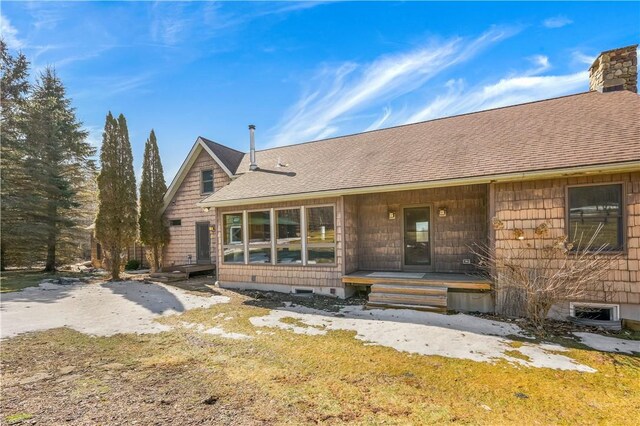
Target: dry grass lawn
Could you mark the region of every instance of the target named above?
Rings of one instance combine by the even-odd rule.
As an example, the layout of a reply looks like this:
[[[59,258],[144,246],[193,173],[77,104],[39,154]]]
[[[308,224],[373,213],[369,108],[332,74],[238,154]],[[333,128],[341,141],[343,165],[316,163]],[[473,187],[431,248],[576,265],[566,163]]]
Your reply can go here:
[[[155,335],[119,335],[111,337],[90,337],[64,328],[21,336],[2,342],[2,384],[1,409],[3,422],[50,424],[126,424],[135,419],[140,424],[401,424],[464,423],[473,424],[636,424],[640,416],[640,357],[573,348],[567,355],[598,370],[595,374],[516,366],[501,360],[493,364],[432,356],[410,355],[390,348],[368,345],[355,339],[353,332],[331,331],[323,336],[298,335],[285,330],[253,327],[248,318],[268,314],[268,309],[249,305],[245,296],[234,295],[232,303],[190,311],[181,316],[162,318],[161,322],[179,324],[184,321],[250,335],[252,339],[234,340],[183,328]]]

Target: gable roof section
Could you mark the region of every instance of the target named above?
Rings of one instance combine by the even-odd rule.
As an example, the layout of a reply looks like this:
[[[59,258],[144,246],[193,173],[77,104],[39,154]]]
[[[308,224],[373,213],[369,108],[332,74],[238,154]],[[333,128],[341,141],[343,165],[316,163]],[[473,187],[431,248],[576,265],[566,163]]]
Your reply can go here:
[[[246,154],[202,137],[198,137],[205,145],[210,153],[220,164],[225,170],[230,177],[234,175],[243,158]]]
[[[164,197],[164,203],[161,211],[161,215],[165,211],[171,201],[202,150],[205,150],[212,158],[225,172],[229,177],[234,178],[237,168],[245,154],[202,137],[198,137],[192,148],[184,161],[169,187]]]
[[[239,176],[231,183],[200,202],[200,206],[221,206],[386,190],[413,189],[424,187],[484,183],[494,180],[552,177],[553,173],[563,173],[640,170],[640,96],[627,91],[606,93],[590,92],[363,133],[260,151],[256,153],[259,171],[249,172],[249,159],[245,157],[235,173]],[[287,167],[276,167],[279,161]]]

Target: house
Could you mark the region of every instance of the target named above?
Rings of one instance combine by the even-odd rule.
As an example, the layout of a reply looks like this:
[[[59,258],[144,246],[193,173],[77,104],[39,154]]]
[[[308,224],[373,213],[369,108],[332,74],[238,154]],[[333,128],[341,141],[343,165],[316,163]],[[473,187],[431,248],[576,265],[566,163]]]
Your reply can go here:
[[[199,137],[165,196],[164,216],[170,224],[171,241],[164,252],[166,264],[215,263],[219,285],[231,288],[251,288],[299,293],[310,292],[347,298],[359,286],[371,286],[369,300],[371,304],[480,311],[499,309],[490,290],[495,284],[477,276],[472,245],[487,244],[499,254],[506,252],[510,238],[529,239],[528,232],[544,222],[551,240],[567,235],[574,239],[577,228],[589,232],[602,222],[605,226],[598,239],[621,256],[599,287],[589,297],[558,308],[563,315],[587,307],[612,320],[621,318],[640,321],[640,99],[637,94],[637,45],[601,53],[590,69],[590,92],[328,139],[263,150],[254,150],[254,126],[250,126],[250,150],[249,155]],[[507,232],[496,232],[491,220],[498,220]]]

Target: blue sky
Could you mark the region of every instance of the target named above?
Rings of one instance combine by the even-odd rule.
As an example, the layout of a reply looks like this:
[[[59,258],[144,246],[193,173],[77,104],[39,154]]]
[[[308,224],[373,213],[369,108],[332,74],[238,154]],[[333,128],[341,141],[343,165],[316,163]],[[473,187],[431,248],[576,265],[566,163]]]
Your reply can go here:
[[[637,43],[640,39],[640,3],[611,4],[587,3],[403,3],[175,2],[2,2],[1,33],[11,48],[24,51],[36,72],[53,64],[66,85],[80,119],[91,133],[90,141],[99,147],[106,112],[126,114],[138,173],[144,144],[151,127],[156,130],[167,179],[169,183],[199,134],[245,152],[248,148],[248,123],[255,123],[257,148],[266,148],[580,92],[588,90],[587,67],[600,51]]]

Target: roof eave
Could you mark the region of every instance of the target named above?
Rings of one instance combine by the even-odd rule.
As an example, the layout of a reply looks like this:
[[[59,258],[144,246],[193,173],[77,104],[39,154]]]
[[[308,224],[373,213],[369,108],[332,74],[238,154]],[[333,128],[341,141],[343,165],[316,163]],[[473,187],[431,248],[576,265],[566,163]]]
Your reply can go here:
[[[215,201],[202,200],[195,205],[202,208],[226,207],[289,201],[363,194],[370,193],[400,191],[466,185],[496,183],[557,178],[600,174],[607,173],[622,173],[640,170],[640,160],[626,162],[554,169],[503,174],[488,175],[473,177],[448,179],[444,180],[364,187],[279,195],[229,200]]]

